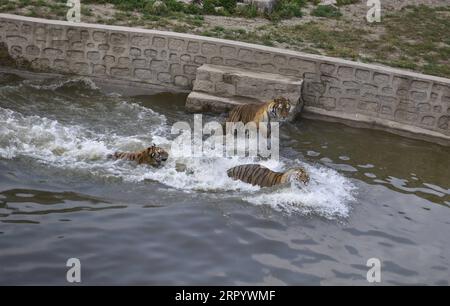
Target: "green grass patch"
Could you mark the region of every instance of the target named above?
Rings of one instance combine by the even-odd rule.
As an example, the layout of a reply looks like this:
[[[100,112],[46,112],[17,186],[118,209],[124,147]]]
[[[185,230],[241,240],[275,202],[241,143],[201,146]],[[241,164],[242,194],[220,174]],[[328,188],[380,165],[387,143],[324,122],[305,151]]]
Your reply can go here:
[[[294,17],[301,17],[303,16],[302,9],[306,4],[306,0],[279,0],[275,6],[273,12],[267,15],[268,18],[272,20],[287,19]]]
[[[235,15],[240,17],[249,18],[254,18],[259,16],[260,15],[257,8],[254,4],[249,4],[251,5],[239,6],[237,7],[235,11]]]
[[[302,16],[302,8],[309,2],[313,2],[310,0],[282,0],[278,1],[274,9],[271,13],[263,13],[258,11],[255,5],[237,5],[237,0],[203,0],[201,5],[197,4],[198,1],[188,4],[175,0],[160,0],[164,5],[153,5],[157,0],[82,0],[86,4],[100,4],[109,3],[114,4],[117,9],[125,11],[135,11],[160,16],[170,16],[175,12],[182,12],[186,14],[203,15],[208,15],[231,16],[250,18],[263,17],[276,21],[289,18]],[[32,1],[30,0],[20,0],[23,1]]]
[[[433,8],[425,5],[419,6],[409,6],[396,13],[388,14],[384,19],[386,33],[380,38],[393,46],[398,46],[399,51],[404,59],[400,61],[394,59],[393,63],[402,65],[405,59],[416,62],[415,68],[429,74],[450,77],[450,6]],[[385,57],[383,54],[378,54],[378,58]]]
[[[338,6],[342,6],[346,5],[355,4],[360,2],[360,0],[337,0],[336,3]]]

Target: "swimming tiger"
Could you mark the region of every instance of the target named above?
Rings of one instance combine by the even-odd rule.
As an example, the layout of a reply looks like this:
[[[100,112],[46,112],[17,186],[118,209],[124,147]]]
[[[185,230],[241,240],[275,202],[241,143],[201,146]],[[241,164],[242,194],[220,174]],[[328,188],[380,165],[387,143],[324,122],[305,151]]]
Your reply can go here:
[[[286,120],[289,115],[291,109],[291,105],[290,100],[284,97],[279,97],[267,102],[263,104],[254,104],[256,103],[239,105],[235,107],[230,111],[229,116],[226,122],[242,122],[246,124],[250,122],[255,122],[257,127],[261,129],[260,123],[266,123],[262,127],[266,129],[268,138],[270,134],[270,121],[282,121]],[[227,133],[229,130],[227,128]]]
[[[257,185],[263,187],[270,187],[288,182],[295,181],[301,182],[306,186],[309,182],[310,178],[305,169],[301,167],[293,168],[285,172],[276,172],[269,169],[268,168],[258,164],[247,164],[234,167],[227,170],[228,176],[236,180],[240,180],[253,185]]]
[[[168,153],[164,149],[153,144],[152,146],[145,149],[141,151],[135,152],[116,152],[113,154],[109,154],[107,158],[135,161],[139,164],[148,164],[155,167],[159,166],[168,159]]]

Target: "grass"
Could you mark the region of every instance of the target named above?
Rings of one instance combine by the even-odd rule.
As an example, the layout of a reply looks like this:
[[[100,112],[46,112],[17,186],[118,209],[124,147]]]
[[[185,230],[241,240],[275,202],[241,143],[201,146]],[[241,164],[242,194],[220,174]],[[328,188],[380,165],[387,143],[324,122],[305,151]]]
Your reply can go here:
[[[278,43],[285,43],[295,47],[300,50],[302,46],[307,45],[310,50],[316,50],[322,54],[367,62],[376,62],[390,66],[414,70],[429,74],[450,78],[450,6],[437,8],[431,8],[427,6],[420,6],[416,7],[408,7],[400,11],[385,16],[382,24],[376,24],[367,28],[355,27],[350,23],[345,21],[338,21],[329,26],[325,23],[311,22],[302,25],[270,28],[271,35]],[[384,31],[377,37],[377,33],[381,26]]]
[[[15,3],[11,2],[8,0],[0,0],[0,11],[7,11],[14,10],[16,7]]]
[[[424,6],[408,7],[400,11],[385,16],[382,24],[375,24],[365,27],[354,27],[352,23],[345,20],[337,20],[333,23],[326,23],[314,21],[292,26],[282,26],[278,24],[273,24],[258,28],[254,32],[230,30],[219,27],[205,33],[210,36],[268,45],[282,46],[301,51],[366,62],[373,62],[434,75],[450,78],[450,15],[450,6],[444,7],[432,8]]]
[[[415,7],[411,6],[404,9],[398,14],[392,14],[385,17],[385,25],[386,33],[380,38],[384,41],[384,45],[388,45],[402,47],[397,52],[401,53],[404,59],[401,63],[405,62],[415,63],[418,68],[425,73],[450,77],[450,6],[438,8],[432,8],[423,5]],[[385,56],[382,54],[376,54],[379,61]]]
[[[339,6],[341,6],[353,4],[360,2],[360,0],[337,0],[336,3]]]
[[[450,78],[450,5],[442,7],[418,6],[410,6],[398,11],[389,12],[383,15],[381,23],[370,24],[359,21],[355,22],[354,16],[349,17],[339,11],[339,6],[350,5],[358,0],[338,0],[338,7],[316,6],[312,11],[312,21],[279,22],[280,20],[303,16],[303,9],[308,2],[317,4],[317,0],[280,0],[271,15],[258,12],[255,6],[236,6],[234,0],[211,0],[214,5],[221,5],[225,9],[218,11],[214,10],[211,14],[234,17],[259,18],[257,22],[265,25],[251,28],[242,28],[237,21],[230,25],[217,26],[217,22],[205,21],[206,10],[212,10],[195,4],[186,5],[175,0],[164,0],[165,9],[157,12],[153,6],[155,0],[82,0],[82,16],[91,22],[176,31],[272,46],[372,63],[379,63],[395,67],[413,70],[433,75]],[[64,19],[67,11],[66,0],[0,0],[0,12],[19,12],[28,16],[56,19]],[[116,9],[112,16],[98,15],[88,4],[113,3]]]
[[[242,6],[240,6],[236,8],[235,14],[240,17],[249,18],[254,18],[259,16],[260,15],[257,8],[254,4],[250,4],[252,5]]]
[[[343,31],[339,29],[328,29],[327,27],[320,23],[314,21],[309,23],[293,26],[278,27],[273,29],[271,34],[278,43],[285,43],[299,47],[304,46],[306,43],[310,45],[310,48],[316,49],[316,54],[318,50],[326,51],[324,53],[331,56],[340,57],[356,60],[358,57],[358,52],[356,51],[361,42],[361,37],[368,33],[362,29],[353,29],[347,28]],[[338,28],[347,27],[343,24],[338,26]]]
[[[320,5],[316,7],[311,13],[312,16],[321,17],[334,18],[342,16],[342,15],[339,9],[331,5]]]
[[[177,0],[160,0],[164,3],[164,7],[159,9],[154,6],[155,0],[84,0],[83,3],[88,4],[102,4],[109,3],[114,4],[117,9],[125,11],[134,11],[148,13],[163,16],[167,16],[174,12],[182,12],[186,14],[205,15],[234,16],[239,16],[248,18],[263,17],[269,19],[283,19],[302,16],[302,8],[309,2],[315,2],[310,0],[280,0],[276,5],[273,12],[268,14],[264,13],[258,11],[255,6],[243,7],[237,5],[237,0],[202,0],[202,7],[195,2],[190,4],[186,4]],[[29,0],[20,0],[23,1],[31,1]]]
[[[283,19],[288,19],[294,17],[302,17],[303,15],[302,8],[306,5],[306,1],[302,0],[279,0],[276,4],[273,12],[265,16],[269,19],[277,21]]]

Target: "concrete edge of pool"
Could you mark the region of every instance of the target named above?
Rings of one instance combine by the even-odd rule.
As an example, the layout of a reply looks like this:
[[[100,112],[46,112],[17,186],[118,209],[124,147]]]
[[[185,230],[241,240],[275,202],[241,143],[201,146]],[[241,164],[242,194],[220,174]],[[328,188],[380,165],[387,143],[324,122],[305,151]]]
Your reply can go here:
[[[303,79],[302,98],[305,104],[304,116],[308,118],[339,122],[358,127],[380,129],[404,136],[433,142],[450,147],[450,79],[432,76],[384,66],[363,63],[246,43],[180,33],[95,24],[75,23],[5,14],[0,14],[0,42],[13,60],[27,64],[27,68],[35,71],[77,75],[90,77],[105,85],[133,87],[139,89],[135,94],[148,92],[146,86],[153,92],[170,91],[191,92],[197,73],[197,68],[205,64],[233,67],[264,73],[268,72]]]

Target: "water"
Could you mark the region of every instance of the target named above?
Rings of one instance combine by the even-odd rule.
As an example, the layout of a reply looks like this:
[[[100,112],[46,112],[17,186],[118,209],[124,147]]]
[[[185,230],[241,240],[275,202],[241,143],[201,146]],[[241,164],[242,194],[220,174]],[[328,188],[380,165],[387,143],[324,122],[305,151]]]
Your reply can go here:
[[[192,158],[173,151],[165,167],[158,169],[105,159],[106,155],[117,150],[138,150],[154,143],[168,148],[176,135],[169,134],[172,124],[178,120],[192,122],[193,116],[184,112],[184,94],[162,94],[128,97],[115,93],[103,93],[90,79],[70,78],[40,81],[23,79],[10,74],[1,74],[0,80],[0,284],[66,284],[66,261],[73,257],[81,259],[83,284],[195,284],[202,285],[221,284],[242,285],[355,284],[366,285],[367,259],[375,257],[382,261],[382,284],[432,284],[449,285],[450,241],[447,236],[450,225],[450,148],[403,138],[382,132],[350,128],[342,125],[303,120],[281,126],[281,161],[214,157]],[[225,174],[228,168],[248,162],[258,162],[278,171],[297,165],[305,166],[311,174],[311,184],[306,188],[291,186],[269,189],[262,189],[231,180]],[[188,169],[181,173],[176,170],[176,163],[185,163]],[[218,119],[208,115],[203,121]]]

